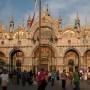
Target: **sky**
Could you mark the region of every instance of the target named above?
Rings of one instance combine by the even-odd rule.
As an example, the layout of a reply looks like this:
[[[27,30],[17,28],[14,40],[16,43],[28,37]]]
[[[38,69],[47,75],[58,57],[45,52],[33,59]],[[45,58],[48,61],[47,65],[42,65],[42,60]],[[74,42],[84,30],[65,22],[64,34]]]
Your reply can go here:
[[[56,19],[58,19],[59,14],[59,12],[61,16],[63,21],[62,22],[62,23],[64,27],[67,23],[69,17],[70,18],[71,24],[74,25],[75,17],[76,19],[77,13],[78,13],[81,23],[82,26],[85,25],[86,19],[87,17],[87,20],[90,24],[90,0],[42,0],[42,12],[43,10],[44,5],[48,3],[48,8],[50,12],[50,15]],[[33,16],[34,8],[34,4],[35,0],[0,0],[0,21],[3,20],[5,25],[5,26],[9,27],[9,25],[10,17],[13,16],[14,20],[15,27],[17,27],[20,21],[23,20],[24,22],[24,26],[26,26],[26,23],[28,15],[30,14],[31,19]],[[37,18],[38,14],[38,3],[37,6],[35,19]]]

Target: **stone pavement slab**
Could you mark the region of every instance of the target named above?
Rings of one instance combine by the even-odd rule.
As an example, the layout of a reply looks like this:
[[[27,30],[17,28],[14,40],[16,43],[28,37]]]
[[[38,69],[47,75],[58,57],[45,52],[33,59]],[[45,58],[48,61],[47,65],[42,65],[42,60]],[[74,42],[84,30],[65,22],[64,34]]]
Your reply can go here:
[[[24,88],[20,82],[19,86],[18,84],[15,84],[9,83],[8,88],[8,90],[37,90],[37,85],[28,85],[28,82]],[[61,86],[61,81],[59,82],[56,81],[54,86],[52,88],[51,83],[47,83],[49,84],[47,85],[46,90],[63,90]],[[79,90],[90,90],[90,84],[89,84],[86,82],[82,82],[81,81],[80,86],[81,89]],[[66,89],[64,90],[72,90],[74,86],[75,85],[71,85],[69,80],[67,80]],[[1,88],[1,84],[0,86],[0,90],[3,90]]]

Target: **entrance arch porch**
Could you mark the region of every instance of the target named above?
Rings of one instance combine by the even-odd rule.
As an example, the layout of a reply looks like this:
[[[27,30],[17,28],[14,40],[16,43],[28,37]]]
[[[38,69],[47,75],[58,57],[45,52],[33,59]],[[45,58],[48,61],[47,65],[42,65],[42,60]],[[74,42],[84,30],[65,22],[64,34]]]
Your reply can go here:
[[[10,57],[9,64],[10,66],[9,70],[11,71],[15,69],[18,71],[22,71],[22,66],[24,62],[24,54],[21,50],[17,49],[16,49],[12,50],[12,52],[10,53]]]
[[[71,49],[72,50],[68,50],[65,54],[63,64],[64,62],[64,68],[68,71],[73,71],[74,67],[75,66],[79,66],[80,64],[79,55],[75,50]]]
[[[46,45],[42,45],[41,48],[41,62],[39,59],[39,47],[32,53],[34,53],[33,66],[33,70],[34,68],[37,72],[39,67],[42,68],[46,71],[51,71],[49,70],[55,69],[55,65],[56,67],[55,62],[56,62],[55,59],[55,53],[51,46]],[[40,65],[41,66],[39,66],[39,65]]]

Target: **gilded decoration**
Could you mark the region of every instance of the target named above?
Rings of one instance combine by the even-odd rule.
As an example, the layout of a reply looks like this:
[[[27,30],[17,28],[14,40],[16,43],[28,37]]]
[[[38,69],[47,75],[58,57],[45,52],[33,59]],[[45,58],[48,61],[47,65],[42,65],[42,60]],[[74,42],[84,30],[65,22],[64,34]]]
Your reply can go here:
[[[26,36],[25,32],[21,31],[18,30],[14,35],[13,38],[19,38],[17,37],[21,38],[25,38]]]
[[[62,36],[67,38],[68,37],[73,37],[71,38],[75,37],[75,32],[70,30],[66,30],[63,34],[64,35]]]

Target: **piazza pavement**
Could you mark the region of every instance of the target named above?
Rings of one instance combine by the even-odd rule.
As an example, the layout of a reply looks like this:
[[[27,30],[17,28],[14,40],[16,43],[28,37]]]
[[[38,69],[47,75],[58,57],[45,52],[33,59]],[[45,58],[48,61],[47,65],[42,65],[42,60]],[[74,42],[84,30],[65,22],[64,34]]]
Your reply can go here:
[[[24,88],[21,83],[21,82],[18,84],[14,84],[11,82],[9,82],[8,86],[8,90],[37,90],[37,85],[28,85],[28,84],[27,82]],[[58,82],[56,81],[55,80],[55,84],[52,88],[50,81],[48,84],[46,88],[46,90],[63,90],[61,86],[61,81]],[[90,90],[90,81],[82,81],[84,82],[80,82],[80,90]],[[74,86],[75,85],[71,85],[69,80],[67,80],[66,89],[64,90],[72,90]],[[3,90],[1,88],[1,84],[0,86],[0,90]]]

